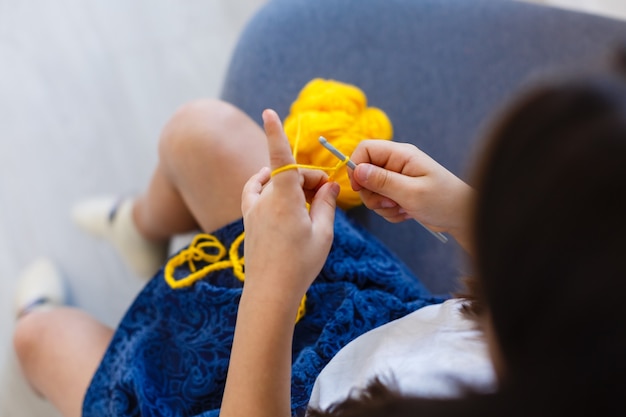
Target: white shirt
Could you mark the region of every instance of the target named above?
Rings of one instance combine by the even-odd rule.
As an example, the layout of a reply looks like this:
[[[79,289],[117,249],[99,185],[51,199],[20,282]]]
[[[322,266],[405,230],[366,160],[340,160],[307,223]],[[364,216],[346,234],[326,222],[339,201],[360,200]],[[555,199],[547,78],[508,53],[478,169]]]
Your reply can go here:
[[[312,392],[309,406],[324,409],[333,403],[347,398],[354,390],[364,389],[375,376],[381,377],[383,383],[392,381],[401,393],[430,397],[451,397],[459,394],[458,381],[480,390],[490,390],[494,385],[495,378],[484,338],[473,322],[465,317],[461,311],[463,300],[453,299],[440,304],[424,307],[406,316],[375,329],[359,337],[340,350],[318,376]]]

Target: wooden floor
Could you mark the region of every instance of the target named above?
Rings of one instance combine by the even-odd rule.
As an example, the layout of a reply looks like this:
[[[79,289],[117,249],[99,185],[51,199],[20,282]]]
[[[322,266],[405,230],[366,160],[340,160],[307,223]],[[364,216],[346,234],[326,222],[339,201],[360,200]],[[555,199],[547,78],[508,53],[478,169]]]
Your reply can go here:
[[[72,224],[69,215],[71,205],[85,196],[103,193],[134,193],[144,188],[156,160],[156,145],[161,127],[179,105],[197,97],[216,97],[234,43],[244,23],[265,0],[214,0],[208,1],[128,0],[0,0],[0,267],[0,417],[57,416],[48,404],[35,398],[26,387],[17,368],[11,344],[13,325],[12,297],[16,278],[23,267],[39,256],[48,256],[58,264],[68,279],[75,303],[110,325],[116,324],[142,283],[128,272],[110,247],[83,234]]]

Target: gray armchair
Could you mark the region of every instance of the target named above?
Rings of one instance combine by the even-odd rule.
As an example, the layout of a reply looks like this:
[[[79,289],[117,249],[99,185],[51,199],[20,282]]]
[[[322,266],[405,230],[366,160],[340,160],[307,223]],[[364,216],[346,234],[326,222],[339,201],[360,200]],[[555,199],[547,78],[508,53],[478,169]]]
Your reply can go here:
[[[329,78],[354,84],[365,90],[370,104],[386,111],[394,126],[394,140],[414,143],[459,176],[465,178],[482,134],[507,100],[535,78],[559,70],[599,65],[605,62],[610,50],[626,38],[626,22],[507,0],[274,0],[258,12],[245,29],[234,52],[223,88],[222,98],[238,106],[259,121],[262,110],[270,106],[286,117],[290,105],[306,82],[316,77]],[[462,252],[454,242],[443,245],[414,222],[390,224],[364,208],[352,210],[351,215],[394,251],[434,293],[447,293],[457,288],[459,276],[469,271]]]

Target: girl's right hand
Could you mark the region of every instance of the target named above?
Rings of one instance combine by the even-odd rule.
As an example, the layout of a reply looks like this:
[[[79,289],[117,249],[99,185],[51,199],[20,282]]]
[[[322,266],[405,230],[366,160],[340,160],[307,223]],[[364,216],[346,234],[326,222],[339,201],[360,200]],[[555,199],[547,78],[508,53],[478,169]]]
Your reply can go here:
[[[367,207],[391,222],[399,222],[411,218],[419,221],[433,231],[450,233],[467,249],[468,233],[468,211],[471,206],[473,195],[472,188],[412,144],[375,140],[367,140],[360,143],[351,156],[351,160],[358,166],[350,175],[352,188],[359,192],[364,203]]]

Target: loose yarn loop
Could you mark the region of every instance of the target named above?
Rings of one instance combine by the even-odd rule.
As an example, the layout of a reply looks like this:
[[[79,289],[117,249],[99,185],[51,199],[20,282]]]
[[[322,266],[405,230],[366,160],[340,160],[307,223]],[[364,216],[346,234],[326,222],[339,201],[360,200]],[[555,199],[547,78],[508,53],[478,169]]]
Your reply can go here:
[[[340,207],[348,209],[362,204],[358,193],[352,190],[346,171],[347,159],[337,162],[336,158],[319,144],[318,139],[321,135],[345,155],[351,155],[359,142],[367,138],[390,140],[393,132],[391,124],[385,113],[379,109],[367,106],[367,100],[365,94],[355,86],[332,80],[325,80],[317,78],[311,81],[304,87],[292,105],[289,116],[285,119],[284,128],[293,150],[294,159],[300,162],[283,166],[274,170],[272,176],[288,170],[301,168],[322,170],[329,173],[331,179],[339,184],[340,192],[337,201]],[[231,268],[239,281],[245,281],[244,258],[239,256],[239,248],[244,239],[245,231],[235,239],[228,250],[228,258],[224,259],[227,252],[226,248],[215,236],[208,234],[198,234],[187,248],[181,251],[167,262],[164,271],[165,280],[172,289],[178,289],[190,286],[214,271]],[[174,277],[176,269],[186,264],[191,272],[188,276],[178,279]],[[306,313],[306,296],[304,294],[297,313],[296,324]],[[205,262],[206,266],[198,270],[195,262]]]
[[[245,233],[241,233],[233,242],[228,252],[228,259],[223,259],[227,252],[225,247],[215,236],[208,234],[199,234],[195,236],[191,244],[185,249],[181,251],[167,262],[164,272],[165,280],[172,289],[177,289],[189,286],[212,272],[232,267],[234,275],[243,282],[245,278],[244,269],[244,258],[239,256],[239,248],[245,237]],[[186,263],[191,273],[187,276],[177,280],[174,275],[176,269]],[[204,262],[209,264],[197,271],[196,262]]]
[[[222,269],[232,268],[235,277],[242,282],[245,280],[244,267],[245,262],[244,258],[239,256],[239,249],[245,237],[245,231],[235,239],[228,250],[228,258],[224,259],[227,251],[224,245],[214,236],[210,234],[199,234],[195,236],[191,244],[168,261],[165,267],[164,276],[167,283],[172,289],[178,289],[190,286],[197,281],[211,273]],[[185,264],[190,268],[191,273],[185,277],[180,279],[174,277],[175,270]],[[296,323],[305,315],[306,294],[301,301],[296,317]],[[196,266],[196,262],[203,262],[208,264],[206,266],[198,270]]]
[[[318,139],[322,135],[334,146],[345,155],[351,155],[358,144],[364,139],[371,138],[390,140],[393,134],[391,122],[383,111],[374,107],[367,107],[367,97],[358,87],[337,81],[317,78],[306,84],[290,108],[290,113],[284,122],[284,128],[298,162],[303,167],[321,169],[332,174],[333,180],[341,186],[337,204],[345,210],[362,204],[359,194],[352,190],[345,166],[346,162],[336,165],[337,159],[319,144]]]

